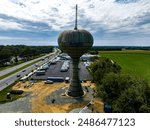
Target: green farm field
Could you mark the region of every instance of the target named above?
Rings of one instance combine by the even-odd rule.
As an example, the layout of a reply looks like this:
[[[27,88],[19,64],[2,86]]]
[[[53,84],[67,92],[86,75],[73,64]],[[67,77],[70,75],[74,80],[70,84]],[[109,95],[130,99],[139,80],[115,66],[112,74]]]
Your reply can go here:
[[[122,73],[134,75],[134,76],[142,78],[147,80],[149,83],[150,85],[150,51],[136,50],[126,50],[122,51],[100,51],[100,56],[109,58],[110,59],[118,63],[122,68]]]

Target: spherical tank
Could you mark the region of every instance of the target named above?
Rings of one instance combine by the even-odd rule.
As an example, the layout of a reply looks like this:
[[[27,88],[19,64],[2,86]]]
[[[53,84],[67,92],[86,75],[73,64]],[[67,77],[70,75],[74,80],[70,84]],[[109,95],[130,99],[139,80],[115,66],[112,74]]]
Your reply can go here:
[[[59,35],[58,39],[58,43],[61,50],[64,50],[62,51],[69,54],[67,55],[69,55],[73,58],[77,58],[81,57],[84,53],[92,47],[93,43],[93,37],[89,32],[85,30],[78,29],[76,30],[68,30],[64,31]]]

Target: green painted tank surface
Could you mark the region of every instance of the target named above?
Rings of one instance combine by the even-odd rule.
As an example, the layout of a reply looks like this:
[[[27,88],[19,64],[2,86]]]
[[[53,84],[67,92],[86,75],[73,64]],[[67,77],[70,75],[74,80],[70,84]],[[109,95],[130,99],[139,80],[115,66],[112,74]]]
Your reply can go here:
[[[59,35],[58,42],[60,49],[64,51],[62,52],[68,53],[68,55],[69,55],[73,58],[78,58],[80,57],[85,53],[92,47],[93,43],[93,38],[92,36],[88,31],[84,30],[67,30],[63,32]]]

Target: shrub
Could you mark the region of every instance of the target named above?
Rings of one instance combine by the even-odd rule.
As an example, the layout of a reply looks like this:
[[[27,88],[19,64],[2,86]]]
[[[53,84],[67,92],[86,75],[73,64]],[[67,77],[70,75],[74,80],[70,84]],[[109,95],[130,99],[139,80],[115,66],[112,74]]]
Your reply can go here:
[[[147,82],[141,79],[138,79],[128,75],[118,74],[110,73],[106,75],[102,81],[102,84],[97,86],[97,90],[98,96],[102,98],[104,102],[105,102],[109,103],[112,107],[112,112],[150,112],[150,88]]]
[[[91,64],[89,68],[92,76],[93,76],[94,81],[99,84],[101,84],[101,82],[104,76],[109,73],[111,72],[118,73],[120,72],[121,68],[117,63],[112,61],[107,58],[104,58],[102,57],[100,58]]]

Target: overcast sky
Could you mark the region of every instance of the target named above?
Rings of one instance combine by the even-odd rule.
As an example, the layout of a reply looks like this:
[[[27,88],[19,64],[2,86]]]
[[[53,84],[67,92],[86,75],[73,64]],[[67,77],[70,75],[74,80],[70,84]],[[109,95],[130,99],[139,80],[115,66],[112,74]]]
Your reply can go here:
[[[74,28],[75,10],[75,5],[78,4],[78,29],[83,28],[91,32],[94,37],[94,45],[103,46],[130,46],[134,45],[141,46],[150,46],[150,0],[0,0],[0,45],[13,44],[39,45],[58,45],[57,42],[58,35],[64,30]]]

